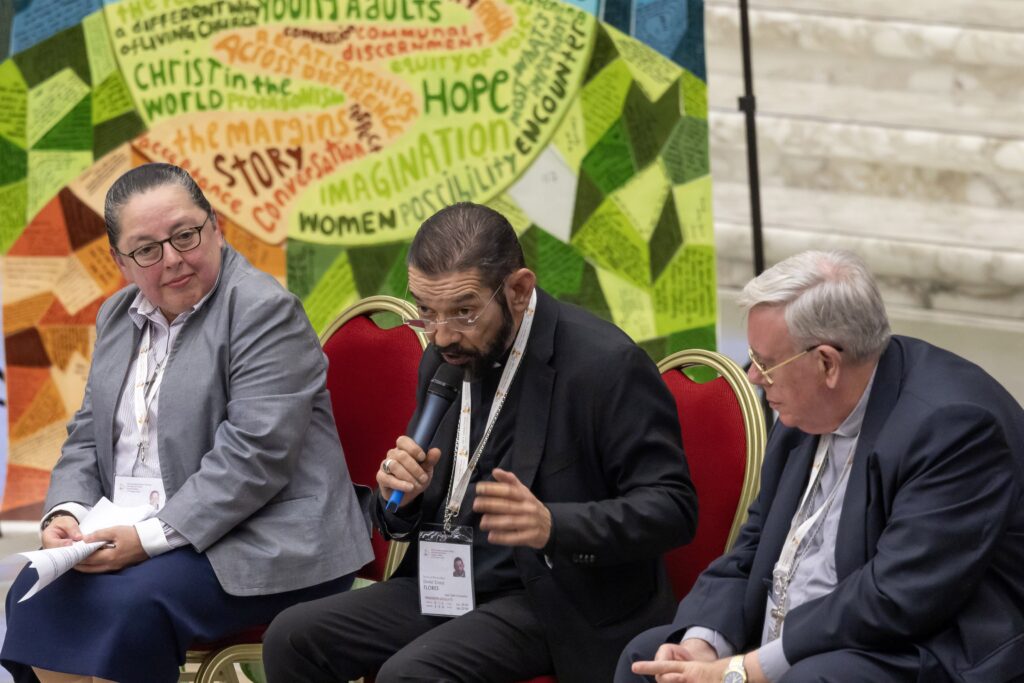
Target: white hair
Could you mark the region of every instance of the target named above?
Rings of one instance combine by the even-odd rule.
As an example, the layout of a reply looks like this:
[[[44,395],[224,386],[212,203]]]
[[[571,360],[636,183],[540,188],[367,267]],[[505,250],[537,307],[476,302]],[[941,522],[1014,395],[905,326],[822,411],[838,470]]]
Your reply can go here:
[[[783,306],[788,330],[801,349],[823,342],[839,347],[856,363],[877,358],[884,350],[892,334],[884,304],[874,279],[862,259],[850,251],[807,251],[783,260],[749,282],[741,292],[737,303],[747,312],[759,305]]]

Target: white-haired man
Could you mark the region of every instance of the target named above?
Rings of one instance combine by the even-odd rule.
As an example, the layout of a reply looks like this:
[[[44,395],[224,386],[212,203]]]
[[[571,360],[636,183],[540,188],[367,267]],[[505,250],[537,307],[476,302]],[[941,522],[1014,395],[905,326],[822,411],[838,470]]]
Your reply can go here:
[[[845,252],[807,252],[785,260],[747,284],[739,301],[747,311],[751,381],[761,386],[779,418],[767,447],[760,491],[734,549],[710,565],[680,605],[673,624],[648,631],[632,641],[620,659],[616,683],[656,676],[659,683],[699,681],[708,683],[909,682],[1010,683],[1024,678],[1024,509],[1021,465],[1024,461],[1024,411],[997,382],[972,363],[919,340],[892,335],[877,285],[859,257]]]

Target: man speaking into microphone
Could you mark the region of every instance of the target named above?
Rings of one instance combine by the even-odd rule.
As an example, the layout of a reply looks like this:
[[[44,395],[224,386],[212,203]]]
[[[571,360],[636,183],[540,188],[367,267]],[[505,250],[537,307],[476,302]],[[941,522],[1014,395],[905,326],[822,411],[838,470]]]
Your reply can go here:
[[[421,225],[408,254],[409,290],[420,316],[406,323],[428,333],[431,343],[421,361],[416,411],[407,430],[425,444],[404,434],[381,460],[374,516],[385,537],[409,542],[409,549],[392,579],[367,588],[299,605],[279,615],[264,638],[264,658],[269,681],[349,681],[377,671],[376,681],[519,681],[554,672],[560,682],[611,680],[618,654],[633,634],[671,618],[674,600],[661,561],[661,553],[691,540],[697,521],[696,498],[683,454],[675,405],[651,359],[618,328],[574,306],[557,301],[538,288],[536,275],[527,268],[515,231],[502,215],[486,207],[465,203],[443,209]],[[452,401],[429,438],[423,417],[447,397]],[[454,559],[461,558],[464,576],[452,576]]]

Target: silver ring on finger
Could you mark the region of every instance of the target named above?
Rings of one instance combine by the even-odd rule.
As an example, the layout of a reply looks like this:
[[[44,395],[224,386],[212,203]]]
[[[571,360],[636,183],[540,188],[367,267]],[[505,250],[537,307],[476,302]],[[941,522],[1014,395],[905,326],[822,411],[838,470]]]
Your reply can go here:
[[[390,459],[385,459],[382,463],[381,468],[385,474],[391,475],[390,464],[391,466],[392,460]]]

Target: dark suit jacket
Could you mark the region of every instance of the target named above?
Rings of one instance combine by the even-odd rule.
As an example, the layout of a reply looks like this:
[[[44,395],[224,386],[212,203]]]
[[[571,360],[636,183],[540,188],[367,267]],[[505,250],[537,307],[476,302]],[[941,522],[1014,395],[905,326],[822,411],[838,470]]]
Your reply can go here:
[[[669,619],[674,603],[660,554],[691,540],[696,524],[696,498],[682,451],[676,407],[653,362],[619,329],[578,308],[558,302],[538,289],[538,305],[525,356],[514,383],[520,387],[511,470],[552,511],[553,541],[547,549],[553,565],[550,569],[540,551],[524,547],[514,548],[515,562],[531,603],[546,627],[558,677],[561,682],[611,680],[619,652],[635,633]],[[421,519],[437,520],[448,489],[459,404],[457,397],[430,445],[442,448],[442,458],[421,503]],[[429,347],[419,368],[418,405],[422,405],[427,384],[442,360],[434,347]],[[396,574],[415,576],[418,551],[413,533],[412,544]],[[383,527],[378,496],[377,521]]]
[[[817,653],[845,649],[916,652],[921,656],[921,682],[1002,683],[1018,679],[1024,671],[1024,473],[1024,411],[997,382],[972,363],[919,340],[895,336],[880,359],[856,451],[838,529],[836,552],[837,587],[832,593],[797,607],[787,616],[783,637],[783,649],[791,664]],[[679,607],[675,624],[681,628],[697,624],[718,630],[744,651],[759,646],[770,577],[809,474],[818,438],[778,424],[770,437],[762,474],[762,487],[734,549],[711,565]]]

